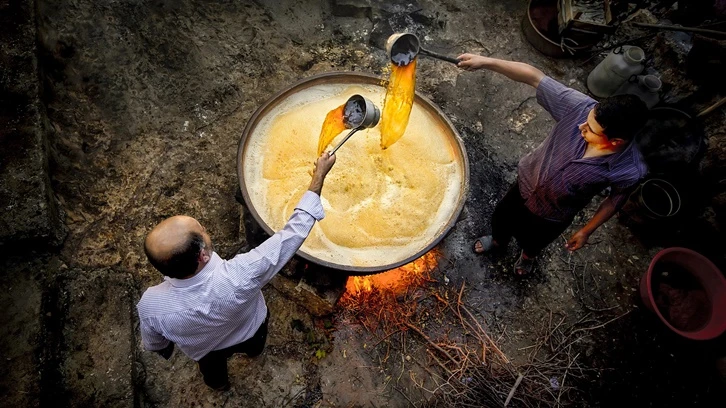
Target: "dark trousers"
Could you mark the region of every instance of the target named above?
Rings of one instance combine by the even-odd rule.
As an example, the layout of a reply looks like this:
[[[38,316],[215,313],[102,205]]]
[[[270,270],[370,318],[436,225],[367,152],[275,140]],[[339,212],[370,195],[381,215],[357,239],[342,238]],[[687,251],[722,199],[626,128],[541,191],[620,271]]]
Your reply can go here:
[[[269,310],[266,318],[257,331],[251,338],[241,343],[222,349],[212,351],[200,359],[198,362],[199,369],[203,376],[205,384],[215,389],[224,387],[228,382],[228,378],[227,359],[234,354],[240,353],[244,353],[249,357],[255,357],[262,353],[265,345],[268,331]]]
[[[517,180],[510,187],[503,199],[498,202],[492,217],[492,232],[493,238],[502,248],[506,247],[512,237],[516,238],[523,251],[531,257],[537,256],[543,249],[564,232],[571,223],[571,221],[558,222],[545,219],[534,214],[525,206],[525,200],[521,197]]]

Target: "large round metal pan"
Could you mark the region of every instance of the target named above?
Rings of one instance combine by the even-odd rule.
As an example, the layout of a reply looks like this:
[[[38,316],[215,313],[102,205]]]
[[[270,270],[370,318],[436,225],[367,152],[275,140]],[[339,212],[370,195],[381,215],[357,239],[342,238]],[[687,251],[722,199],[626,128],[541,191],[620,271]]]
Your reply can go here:
[[[347,275],[365,275],[393,269],[411,262],[429,251],[440,242],[455,224],[463,208],[468,191],[469,165],[463,141],[453,125],[440,109],[428,99],[417,93],[413,104],[417,104],[429,114],[437,118],[446,130],[458,162],[461,167],[462,180],[459,189],[460,193],[450,211],[448,220],[435,236],[430,237],[428,244],[412,253],[404,259],[393,262],[382,262],[378,265],[372,265],[363,266],[333,263],[310,254],[302,248],[296,254],[314,263],[336,270],[344,271]],[[280,91],[267,100],[253,115],[244,129],[238,150],[237,165],[241,193],[252,217],[271,236],[275,231],[264,221],[259,212],[254,206],[251,196],[252,187],[245,181],[245,170],[243,161],[246,156],[246,150],[251,143],[251,139],[258,124],[280,104],[293,95],[308,88],[326,84],[341,85],[358,85],[383,87],[380,78],[372,75],[354,72],[336,72],[322,74],[304,79]]]

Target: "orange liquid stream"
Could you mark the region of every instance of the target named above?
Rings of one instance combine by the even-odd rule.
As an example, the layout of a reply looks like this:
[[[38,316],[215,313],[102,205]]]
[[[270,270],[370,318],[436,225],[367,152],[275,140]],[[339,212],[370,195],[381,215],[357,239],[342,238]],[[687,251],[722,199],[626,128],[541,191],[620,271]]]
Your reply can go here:
[[[408,65],[402,66],[391,64],[391,74],[385,97],[380,127],[381,137],[381,148],[386,149],[398,141],[403,135],[407,127],[415,95],[415,80],[417,59],[413,59]]]
[[[334,139],[339,134],[346,129],[344,122],[344,105],[342,105],[332,110],[327,114],[320,133],[317,152],[317,157],[319,157],[325,149]]]

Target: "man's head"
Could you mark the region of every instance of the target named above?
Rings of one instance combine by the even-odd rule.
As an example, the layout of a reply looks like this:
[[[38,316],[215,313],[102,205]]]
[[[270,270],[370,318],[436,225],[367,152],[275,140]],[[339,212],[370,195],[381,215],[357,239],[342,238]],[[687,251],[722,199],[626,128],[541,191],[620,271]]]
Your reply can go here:
[[[634,95],[617,95],[606,99],[595,106],[588,115],[587,121],[580,126],[583,136],[588,143],[607,144],[614,146],[623,145],[631,141],[636,133],[641,129],[647,120],[648,110],[644,102]]]
[[[201,270],[211,257],[212,251],[212,245],[211,240],[204,227],[196,219],[186,216],[174,216],[163,221],[153,228],[146,238],[144,244],[144,249],[150,263],[164,275],[173,278],[186,278],[192,276]]]

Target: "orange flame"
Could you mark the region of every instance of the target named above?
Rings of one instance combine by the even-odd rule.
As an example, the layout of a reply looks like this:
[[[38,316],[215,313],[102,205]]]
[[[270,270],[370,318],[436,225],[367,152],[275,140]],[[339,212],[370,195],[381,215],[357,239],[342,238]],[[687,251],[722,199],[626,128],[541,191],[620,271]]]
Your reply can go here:
[[[379,274],[368,276],[355,276],[349,277],[347,281],[345,297],[354,297],[366,292],[370,292],[375,289],[391,293],[397,295],[404,293],[408,287],[419,284],[428,278],[428,273],[438,265],[439,256],[439,252],[435,249],[428,252],[421,257],[408,264],[402,266]]]

